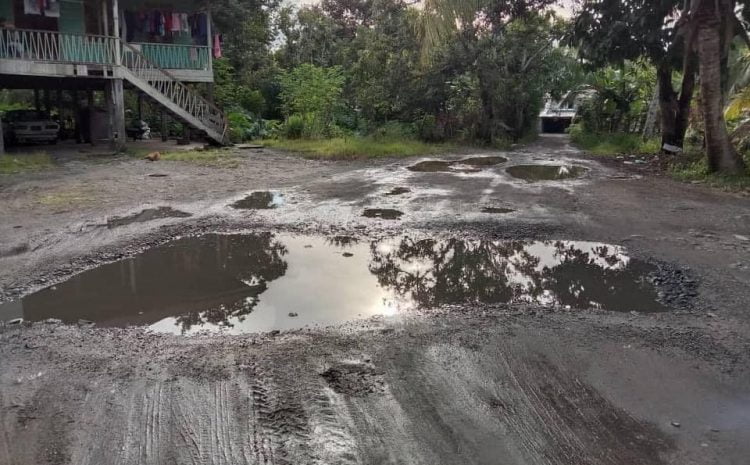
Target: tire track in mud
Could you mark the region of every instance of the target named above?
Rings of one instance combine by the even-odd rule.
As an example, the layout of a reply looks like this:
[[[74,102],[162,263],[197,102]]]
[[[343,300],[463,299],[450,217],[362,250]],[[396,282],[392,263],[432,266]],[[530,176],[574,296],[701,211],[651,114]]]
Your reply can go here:
[[[353,452],[355,448],[344,406],[340,398],[324,384],[321,377],[310,369],[300,370],[296,367],[262,366],[256,362],[250,371],[253,411],[257,424],[253,448],[258,459],[263,459],[265,463],[281,465],[306,464],[346,465],[360,463]]]
[[[595,390],[563,367],[556,366],[539,354],[499,343],[489,350],[445,344],[438,344],[394,357],[389,368],[391,391],[384,400],[363,400],[353,407],[358,410],[358,439],[368,445],[369,463],[386,463],[465,464],[496,463],[501,456],[506,464],[568,465],[651,465],[663,463],[663,456],[673,445],[655,426],[640,421],[612,405]],[[420,444],[417,455],[407,458],[410,444]],[[391,438],[389,444],[377,444],[368,437]],[[388,450],[404,450],[404,456],[394,457]],[[400,431],[397,436],[388,431]]]

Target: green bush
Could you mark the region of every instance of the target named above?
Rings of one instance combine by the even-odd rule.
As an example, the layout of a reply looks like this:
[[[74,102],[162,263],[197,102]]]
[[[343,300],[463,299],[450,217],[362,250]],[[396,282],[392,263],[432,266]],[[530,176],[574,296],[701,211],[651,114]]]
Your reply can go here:
[[[289,139],[300,139],[304,136],[305,132],[305,118],[301,115],[296,114],[289,116],[287,120],[284,125],[283,132],[285,137]]]
[[[616,133],[598,133],[586,131],[583,125],[579,124],[574,124],[568,130],[572,142],[581,148],[595,155],[646,154],[658,153],[660,150],[660,141],[655,139],[645,140],[638,134]]]

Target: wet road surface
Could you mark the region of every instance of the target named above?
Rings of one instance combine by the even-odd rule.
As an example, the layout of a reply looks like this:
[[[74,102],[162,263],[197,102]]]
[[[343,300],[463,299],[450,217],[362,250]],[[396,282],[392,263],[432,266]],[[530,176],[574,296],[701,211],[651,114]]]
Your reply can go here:
[[[413,160],[319,162],[271,152],[246,156],[235,170],[162,162],[154,179],[154,166],[128,159],[92,165],[70,163],[57,171],[0,179],[0,297],[0,422],[0,464],[459,464],[746,464],[750,451],[750,331],[746,303],[750,298],[749,198],[647,177],[588,159],[560,138],[548,138],[512,152],[467,153]],[[531,180],[512,174],[526,165],[544,166]],[[560,167],[582,167],[569,178]],[[376,212],[401,212],[392,220]]]

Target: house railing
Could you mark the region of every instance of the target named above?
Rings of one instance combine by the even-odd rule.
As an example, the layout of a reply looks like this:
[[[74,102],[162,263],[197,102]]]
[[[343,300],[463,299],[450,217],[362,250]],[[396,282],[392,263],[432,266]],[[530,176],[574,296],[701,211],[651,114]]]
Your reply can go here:
[[[210,70],[210,47],[203,46],[151,43],[131,43],[132,46],[141,51],[144,56],[163,69],[196,70]]]
[[[146,82],[163,96],[198,120],[206,127],[222,137],[226,135],[227,123],[223,113],[220,109],[181,82],[168,72],[149,60],[143,53],[131,44],[122,43],[122,65],[128,68],[133,75],[139,79]]]
[[[116,39],[112,37],[86,34],[75,34],[33,30],[0,28],[0,59],[10,59],[62,63],[114,65],[116,53]]]

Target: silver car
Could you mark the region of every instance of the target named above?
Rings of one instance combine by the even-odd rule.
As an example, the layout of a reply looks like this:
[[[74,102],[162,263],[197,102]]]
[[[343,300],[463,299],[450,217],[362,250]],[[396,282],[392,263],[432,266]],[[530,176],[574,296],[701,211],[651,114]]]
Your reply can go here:
[[[47,113],[34,110],[12,110],[5,113],[2,118],[4,135],[7,144],[42,143],[54,144],[58,141],[60,130],[60,124],[51,119]]]

